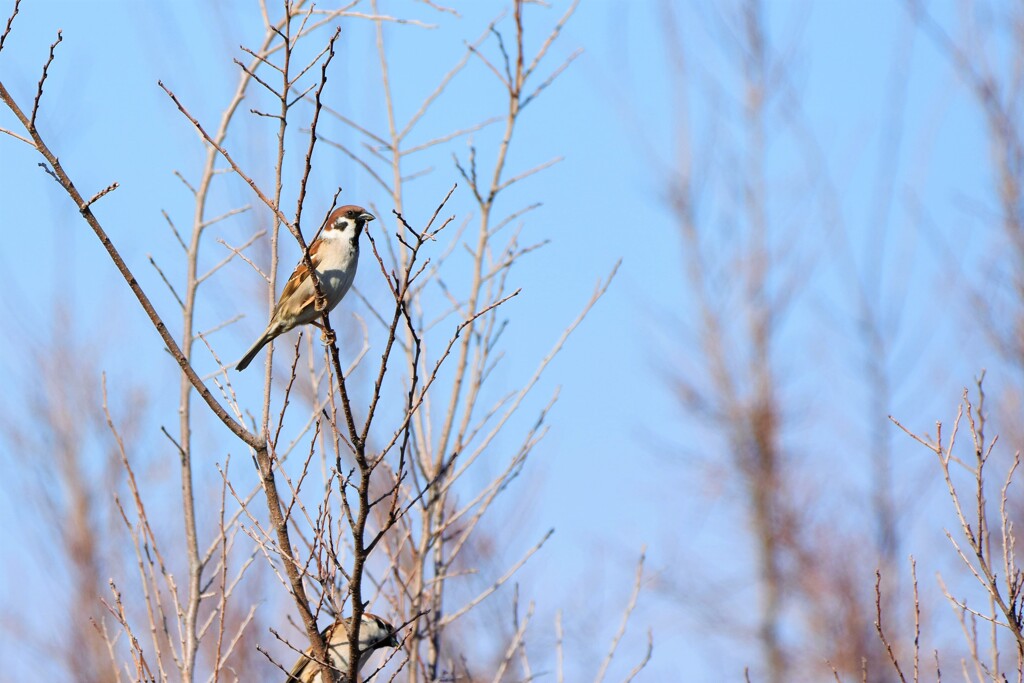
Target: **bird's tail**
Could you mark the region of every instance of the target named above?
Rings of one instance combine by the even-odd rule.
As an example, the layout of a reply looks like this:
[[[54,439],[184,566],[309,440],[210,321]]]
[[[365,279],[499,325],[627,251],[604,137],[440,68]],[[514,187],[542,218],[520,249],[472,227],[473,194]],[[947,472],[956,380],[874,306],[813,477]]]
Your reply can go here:
[[[246,353],[236,366],[236,371],[242,371],[247,367],[259,352],[272,338],[269,328],[253,345]]]

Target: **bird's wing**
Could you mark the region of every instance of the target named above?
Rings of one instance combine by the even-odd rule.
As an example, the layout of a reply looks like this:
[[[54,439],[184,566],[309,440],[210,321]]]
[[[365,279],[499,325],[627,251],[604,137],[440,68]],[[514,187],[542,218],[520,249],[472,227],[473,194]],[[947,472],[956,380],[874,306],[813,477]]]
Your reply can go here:
[[[310,275],[303,258],[297,266],[285,285],[278,303],[279,308],[287,302],[292,315],[312,304],[315,297],[315,290],[312,285]],[[314,269],[319,269],[323,257],[320,252],[323,244],[322,240],[316,239],[309,247],[311,261]],[[295,300],[296,293],[300,293],[300,299]]]
[[[302,683],[303,679],[303,672],[307,666],[313,662],[303,653],[293,667],[286,682],[287,683]]]
[[[293,295],[304,285],[308,285],[310,278],[309,272],[306,266],[304,258],[297,265],[282,291],[281,300]],[[315,240],[309,247],[311,261],[314,269],[319,269],[322,259],[321,248],[324,243],[320,240]]]
[[[307,648],[300,656],[290,673],[286,683],[303,683],[313,678],[315,671],[319,666],[312,657],[311,648]],[[331,635],[335,627],[336,622],[329,625],[321,631],[321,635],[329,649],[330,647]],[[313,667],[307,671],[308,667]]]

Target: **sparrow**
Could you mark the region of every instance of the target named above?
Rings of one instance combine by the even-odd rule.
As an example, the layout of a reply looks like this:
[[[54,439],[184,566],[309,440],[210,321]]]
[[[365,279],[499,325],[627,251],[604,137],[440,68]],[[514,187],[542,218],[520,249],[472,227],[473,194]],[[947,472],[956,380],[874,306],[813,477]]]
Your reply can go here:
[[[357,669],[357,674],[375,650],[387,647],[398,647],[399,644],[393,626],[376,615],[365,613],[362,616],[359,637],[359,659]],[[347,675],[348,667],[349,644],[347,630],[348,618],[334,622],[321,632],[325,640],[332,668],[340,672],[342,676]],[[314,661],[311,648],[307,648],[292,669],[286,683],[322,683],[320,664]]]
[[[359,236],[365,225],[376,218],[360,206],[348,205],[336,209],[330,213],[319,236],[309,246],[310,257],[326,301],[326,312],[330,312],[348,292],[356,274],[359,252]],[[299,262],[286,284],[267,328],[236,366],[236,371],[244,370],[265,344],[297,326],[316,322],[322,313],[315,309],[315,289],[309,272],[303,260]]]

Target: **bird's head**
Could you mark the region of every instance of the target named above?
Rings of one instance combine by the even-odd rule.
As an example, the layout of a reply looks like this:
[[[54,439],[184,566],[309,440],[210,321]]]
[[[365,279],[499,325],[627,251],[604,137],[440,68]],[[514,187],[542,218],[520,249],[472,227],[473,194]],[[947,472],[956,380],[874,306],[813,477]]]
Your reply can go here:
[[[369,221],[375,220],[375,217],[363,208],[355,205],[347,205],[335,209],[329,216],[324,226],[323,236],[329,239],[340,237],[348,237],[353,240],[357,239],[361,231]]]
[[[388,647],[397,647],[399,644],[394,627],[382,618],[369,613],[364,613],[362,617],[359,637],[361,649],[372,650]]]

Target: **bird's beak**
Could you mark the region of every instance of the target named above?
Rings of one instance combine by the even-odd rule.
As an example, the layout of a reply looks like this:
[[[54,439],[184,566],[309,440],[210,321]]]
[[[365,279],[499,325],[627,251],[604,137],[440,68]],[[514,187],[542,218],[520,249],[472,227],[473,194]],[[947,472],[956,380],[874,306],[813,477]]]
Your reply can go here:
[[[392,647],[399,647],[399,642],[397,638],[396,634],[392,634],[389,639],[385,643],[386,645]]]
[[[363,212],[358,218],[364,222],[369,222],[375,220],[375,216],[367,212]]]

